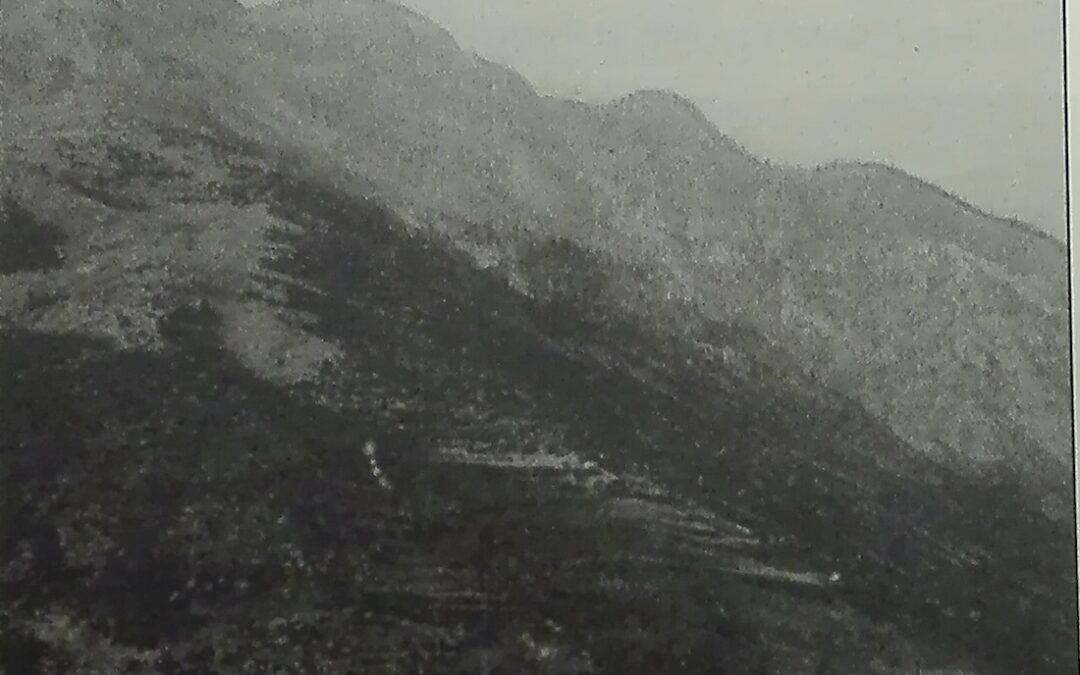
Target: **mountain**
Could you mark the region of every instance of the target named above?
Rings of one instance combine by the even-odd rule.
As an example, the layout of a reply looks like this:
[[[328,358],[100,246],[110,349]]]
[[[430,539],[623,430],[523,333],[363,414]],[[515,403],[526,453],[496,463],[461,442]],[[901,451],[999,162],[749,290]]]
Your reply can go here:
[[[982,469],[999,462],[1024,462],[1039,491],[1065,489],[1061,478],[1070,458],[1066,254],[1063,244],[1016,224],[987,215],[900,171],[885,166],[840,164],[806,172],[759,162],[717,131],[688,101],[664,92],[639,92],[604,106],[588,106],[540,97],[517,75],[459,50],[448,35],[414,13],[380,2],[331,2],[283,2],[259,8],[254,17],[261,53],[289,61],[271,68],[263,82],[276,104],[275,115],[333,139],[336,155],[374,185],[374,190],[426,226],[453,233],[461,245],[515,273],[523,238],[559,236],[650,270],[649,300],[627,299],[629,312],[664,314],[670,296],[692,305],[707,320],[747,322],[805,362],[831,388],[853,393],[916,449],[951,466]],[[286,66],[303,70],[297,81],[274,77]],[[1046,506],[1063,515],[1065,504]]]
[[[103,1],[72,4],[16,2],[4,6],[2,206],[0,216],[0,546],[0,658],[7,672],[553,672],[909,673],[948,668],[991,673],[1075,673],[1075,583],[1069,507],[1065,268],[1063,247],[1024,226],[991,217],[894,168],[845,164],[804,171],[756,160],[720,133],[688,101],[667,92],[639,92],[599,107],[538,96],[517,74],[459,50],[448,34],[416,14],[382,1],[299,0],[247,10],[226,0],[163,4]]]

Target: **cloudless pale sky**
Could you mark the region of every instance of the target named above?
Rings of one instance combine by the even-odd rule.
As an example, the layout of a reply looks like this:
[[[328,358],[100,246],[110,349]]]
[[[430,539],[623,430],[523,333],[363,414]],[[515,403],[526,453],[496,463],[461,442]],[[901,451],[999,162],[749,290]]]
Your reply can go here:
[[[839,159],[883,160],[930,180],[997,214],[1019,217],[1065,238],[1061,30],[1061,3],[1057,0],[636,0],[400,0],[448,28],[461,45],[521,72],[542,92],[597,101],[643,87],[671,88],[693,99],[721,130],[755,153],[784,163],[813,164]]]

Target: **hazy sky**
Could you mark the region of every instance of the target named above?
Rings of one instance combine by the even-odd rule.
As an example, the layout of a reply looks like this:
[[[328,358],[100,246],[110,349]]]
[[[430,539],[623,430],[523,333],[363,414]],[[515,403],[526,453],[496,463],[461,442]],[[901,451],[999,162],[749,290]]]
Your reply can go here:
[[[518,70],[543,92],[595,101],[643,87],[671,88],[695,100],[720,129],[755,153],[785,162],[814,164],[835,159],[884,160],[937,183],[994,212],[1021,217],[1063,238],[1065,230],[1059,0],[648,0],[402,0],[449,29],[463,46]]]

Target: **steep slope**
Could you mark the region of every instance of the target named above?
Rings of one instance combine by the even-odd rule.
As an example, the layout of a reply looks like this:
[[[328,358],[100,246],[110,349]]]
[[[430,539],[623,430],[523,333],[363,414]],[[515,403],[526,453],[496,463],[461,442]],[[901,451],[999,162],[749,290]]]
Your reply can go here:
[[[989,471],[996,462],[1023,463],[1035,489],[1063,496],[1068,440],[1064,247],[1025,228],[983,214],[902,173],[885,167],[838,165],[809,172],[759,163],[722,136],[687,102],[663,92],[644,92],[605,106],[587,106],[539,97],[513,73],[460,51],[446,33],[415,14],[386,2],[283,2],[254,12],[251,37],[261,54],[244,74],[275,119],[250,124],[262,134],[275,125],[320,139],[342,166],[364,177],[370,187],[423,226],[451,233],[484,264],[500,264],[512,278],[528,240],[562,237],[650,272],[647,288],[621,290],[628,312],[669,317],[669,301],[676,297],[710,320],[748,322],[811,365],[815,374],[840,391],[853,392],[919,451],[956,467]],[[1065,519],[1064,504],[1046,504]]]
[[[1028,468],[1049,477],[1061,469],[1069,435],[1067,357],[1069,346],[1064,250],[1059,243],[1008,222],[993,219],[897,171],[881,167],[852,166],[828,168],[816,172],[802,194],[810,205],[800,216],[801,230],[785,242],[784,255],[791,261],[792,297],[789,312],[799,318],[785,323],[787,330],[820,325],[819,339],[831,346],[815,364],[839,390],[860,392],[873,411],[907,431],[906,435],[921,447],[985,461],[1021,454]],[[837,307],[859,308],[841,314]],[[903,368],[901,378],[891,373]]]
[[[644,333],[554,267],[531,267],[532,283],[550,289],[540,301],[521,294],[438,239],[418,234],[377,204],[283,173],[224,132],[120,119],[69,144],[65,161],[33,172],[18,164],[3,223],[31,216],[64,234],[61,258],[5,274],[3,397],[4,647],[9,671],[29,664],[94,672],[229,672],[276,667],[289,671],[474,672],[485,663],[499,671],[912,672],[920,666],[986,667],[986,672],[1067,672],[1069,622],[1067,541],[1051,522],[1008,495],[1016,476],[992,483],[888,458],[907,456],[900,441],[855,405],[808,384],[792,390],[779,353],[758,362],[754,331],[714,324],[712,340],[746,356],[730,365],[702,360],[690,344]],[[541,255],[542,262],[597,269],[618,265],[568,244]]]

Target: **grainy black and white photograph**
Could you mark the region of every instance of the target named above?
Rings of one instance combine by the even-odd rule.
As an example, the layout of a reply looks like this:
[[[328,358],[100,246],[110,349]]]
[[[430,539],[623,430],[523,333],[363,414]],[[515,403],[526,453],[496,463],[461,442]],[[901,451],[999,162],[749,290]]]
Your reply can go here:
[[[1079,672],[1062,3],[1049,1],[745,0],[2,0],[0,14],[0,666],[2,675],[381,675],[386,674],[1067,675]]]

